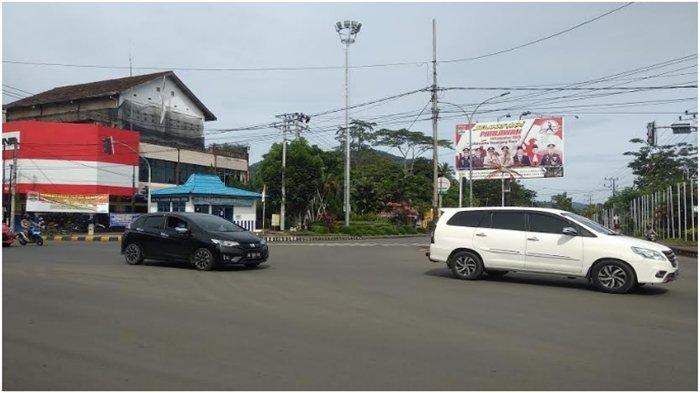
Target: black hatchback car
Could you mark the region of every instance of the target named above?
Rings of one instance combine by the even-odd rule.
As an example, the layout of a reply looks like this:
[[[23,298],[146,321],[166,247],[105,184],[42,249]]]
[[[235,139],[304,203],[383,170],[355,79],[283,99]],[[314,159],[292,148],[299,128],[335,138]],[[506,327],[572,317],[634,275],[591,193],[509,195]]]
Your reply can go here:
[[[133,265],[142,263],[144,259],[171,260],[190,262],[197,270],[211,270],[218,265],[244,265],[250,268],[256,267],[267,260],[269,253],[266,242],[238,225],[217,216],[200,213],[152,213],[141,216],[132,223],[122,236],[121,251],[127,263]]]

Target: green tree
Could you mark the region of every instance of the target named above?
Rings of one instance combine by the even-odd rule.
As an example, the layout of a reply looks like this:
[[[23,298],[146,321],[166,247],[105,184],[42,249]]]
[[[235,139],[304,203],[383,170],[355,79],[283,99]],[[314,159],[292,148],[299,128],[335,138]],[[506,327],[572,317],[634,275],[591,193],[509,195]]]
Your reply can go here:
[[[380,129],[375,134],[374,145],[381,146],[397,150],[403,159],[403,169],[406,174],[413,174],[415,159],[427,151],[433,148],[433,138],[418,131],[412,131],[405,129],[394,130],[388,129]],[[452,148],[450,140],[437,140],[438,147],[448,148]]]
[[[326,169],[324,165],[323,151],[316,146],[310,146],[304,138],[297,138],[287,145],[287,158],[285,175],[286,185],[286,218],[287,222],[298,224],[303,222],[311,203],[324,188],[324,182]],[[281,200],[282,166],[282,143],[274,143],[267,154],[265,154],[253,182],[254,188],[261,189],[264,183],[267,187],[270,211],[275,211],[279,210]]]
[[[665,145],[653,146],[638,137],[629,141],[641,145],[637,151],[630,151],[623,153],[634,158],[628,165],[636,177],[633,183],[640,189],[659,189],[671,184],[683,181],[686,175],[696,176],[696,170],[698,163],[697,156],[698,152],[696,146],[685,143],[680,143],[673,145]]]
[[[562,193],[556,194],[551,197],[552,206],[553,208],[573,212],[574,210],[573,205],[573,201],[571,197],[568,197],[566,192]]]
[[[377,123],[353,119],[349,123],[350,145],[350,149],[353,151],[358,151],[369,148],[370,144],[374,139],[374,128]],[[335,139],[340,143],[339,150],[341,151],[345,151],[345,127],[339,127],[336,133]]]

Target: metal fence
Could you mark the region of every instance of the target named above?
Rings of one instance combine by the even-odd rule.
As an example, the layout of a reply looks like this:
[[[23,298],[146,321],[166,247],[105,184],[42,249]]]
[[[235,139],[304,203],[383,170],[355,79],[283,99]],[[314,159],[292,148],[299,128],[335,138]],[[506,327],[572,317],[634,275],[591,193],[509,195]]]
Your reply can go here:
[[[682,239],[688,241],[696,241],[697,207],[697,182],[691,179],[690,181],[677,183],[655,191],[644,194],[631,201],[625,212],[620,208],[619,220],[625,232],[638,236],[642,236],[648,226],[654,229],[658,237],[670,239]],[[610,208],[602,213],[601,219],[604,224],[612,223],[614,215]]]

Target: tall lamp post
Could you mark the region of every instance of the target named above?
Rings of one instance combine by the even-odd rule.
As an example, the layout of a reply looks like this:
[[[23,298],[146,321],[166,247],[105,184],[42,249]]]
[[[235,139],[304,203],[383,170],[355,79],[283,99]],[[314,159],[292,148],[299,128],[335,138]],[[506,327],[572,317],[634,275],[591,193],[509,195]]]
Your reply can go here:
[[[498,98],[503,97],[510,94],[510,92],[505,92],[503,93],[489,98],[483,101],[476,106],[473,111],[469,114],[460,106],[456,104],[443,101],[439,101],[441,103],[453,106],[457,108],[461,111],[467,116],[467,123],[471,125],[473,117],[479,108],[479,107],[488,102],[494,99]],[[470,158],[469,173],[469,206],[472,207],[473,205],[473,168],[472,161]],[[470,154],[472,154],[472,133],[470,129],[469,136],[469,146]],[[460,176],[459,179],[460,194],[461,194],[462,190],[462,176]],[[460,196],[459,205],[461,208],[462,204],[462,197]]]
[[[345,216],[344,225],[349,227],[350,209],[350,145],[349,116],[348,112],[349,106],[349,64],[348,59],[349,49],[349,45],[355,42],[355,39],[361,28],[362,24],[356,21],[344,20],[346,21],[340,21],[335,24],[335,28],[345,49],[345,176],[344,199],[344,204]]]

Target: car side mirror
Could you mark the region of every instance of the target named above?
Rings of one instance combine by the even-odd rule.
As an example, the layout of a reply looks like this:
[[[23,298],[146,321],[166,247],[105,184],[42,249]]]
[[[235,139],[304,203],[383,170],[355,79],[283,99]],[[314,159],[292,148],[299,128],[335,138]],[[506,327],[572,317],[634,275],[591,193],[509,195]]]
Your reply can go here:
[[[575,228],[571,227],[564,227],[562,231],[562,232],[564,235],[573,236],[577,236],[578,234],[577,230]]]
[[[176,227],[175,230],[177,233],[182,234],[187,234],[189,232],[188,228],[178,227]]]

